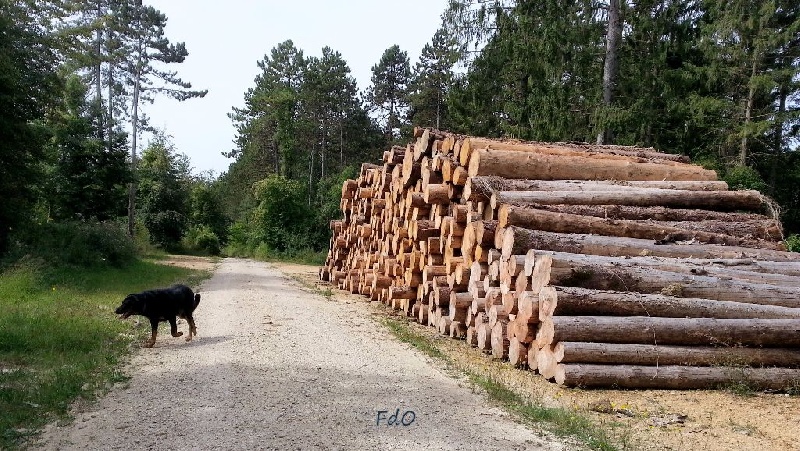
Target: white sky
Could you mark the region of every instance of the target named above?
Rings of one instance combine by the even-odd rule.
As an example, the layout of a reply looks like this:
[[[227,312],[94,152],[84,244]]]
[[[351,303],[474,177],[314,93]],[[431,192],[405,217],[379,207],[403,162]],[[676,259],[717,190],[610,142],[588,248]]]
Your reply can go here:
[[[242,106],[244,91],[254,86],[254,79],[259,71],[255,63],[280,42],[290,39],[309,56],[320,56],[325,45],[342,54],[361,90],[369,86],[372,66],[378,62],[384,50],[395,44],[408,53],[412,68],[417,61],[422,48],[431,38],[440,25],[440,17],[448,0],[300,0],[288,1],[266,0],[144,0],[168,16],[166,34],[171,42],[185,42],[189,55],[184,63],[170,65],[183,79],[192,83],[194,88],[210,90],[205,98],[180,102],[160,97],[153,105],[145,104],[144,109],[154,127],[165,129],[172,137],[178,151],[189,155],[195,172],[213,170],[218,174],[227,170],[232,160],[220,155],[234,148],[235,129],[227,115],[233,106]],[[145,136],[142,148],[150,139]]]

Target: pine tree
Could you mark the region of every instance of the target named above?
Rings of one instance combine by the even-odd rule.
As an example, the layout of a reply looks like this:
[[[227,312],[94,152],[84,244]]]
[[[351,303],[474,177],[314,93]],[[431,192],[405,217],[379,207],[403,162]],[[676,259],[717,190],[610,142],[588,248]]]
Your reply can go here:
[[[405,115],[408,104],[408,87],[411,77],[410,64],[406,51],[401,51],[399,45],[394,45],[386,50],[377,64],[372,67],[371,85],[367,91],[366,98],[373,111],[378,113],[384,123],[386,137],[391,139],[395,137],[401,126],[406,124]]]
[[[446,99],[454,80],[453,67],[458,59],[457,45],[455,40],[449,36],[444,29],[438,29],[434,35],[431,42],[423,47],[419,60],[415,66],[411,84],[409,119],[413,124],[423,126],[432,126],[437,128],[449,128]]]
[[[192,98],[205,96],[207,91],[191,90],[192,84],[177,77],[177,72],[159,69],[155,63],[172,64],[182,63],[188,54],[184,43],[171,44],[164,35],[168,17],[151,6],[144,6],[141,0],[125,0],[119,10],[117,18],[121,31],[119,45],[125,48],[127,59],[120,68],[121,74],[132,94],[132,109],[131,126],[132,130],[131,165],[135,173],[137,165],[137,148],[139,129],[147,126],[146,117],[140,114],[140,105],[145,101],[152,101],[155,95],[161,94],[182,101]],[[131,236],[134,232],[135,216],[136,182],[129,184],[128,231]]]
[[[88,90],[76,75],[71,75],[66,82],[64,100],[56,115],[47,124],[53,134],[51,145],[56,158],[51,179],[51,215],[53,219],[72,220],[84,220],[93,219],[103,221],[119,216],[126,197],[126,186],[131,180],[130,170],[126,162],[127,144],[124,133],[120,131],[114,133],[110,140],[113,144],[112,151],[108,152],[104,141],[96,137],[98,111],[86,100]]]
[[[149,232],[153,243],[166,247],[173,246],[178,243],[186,230],[189,221],[190,171],[189,161],[186,155],[178,153],[169,139],[163,132],[157,132],[154,138],[143,152],[139,174],[139,187],[138,194],[143,221]]]
[[[307,67],[301,92],[305,112],[309,114],[314,126],[315,141],[318,145],[320,176],[326,177],[326,163],[330,166],[328,154],[338,152],[338,169],[345,165],[345,148],[347,144],[345,133],[345,125],[349,117],[361,107],[357,99],[358,90],[355,79],[350,75],[350,69],[339,53],[325,46],[321,58],[311,58]],[[309,172],[309,187],[312,187],[313,168]]]
[[[31,211],[36,199],[36,193],[42,181],[41,164],[44,158],[44,132],[36,124],[56,102],[59,82],[56,72],[58,56],[52,49],[56,48],[51,30],[41,27],[39,19],[44,19],[38,5],[20,1],[1,0],[0,5],[0,90],[0,252],[6,248],[8,233],[32,219]]]

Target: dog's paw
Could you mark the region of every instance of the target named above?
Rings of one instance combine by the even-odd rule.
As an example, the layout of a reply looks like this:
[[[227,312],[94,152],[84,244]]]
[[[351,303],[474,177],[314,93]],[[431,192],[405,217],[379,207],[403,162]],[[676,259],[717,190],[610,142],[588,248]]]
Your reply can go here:
[[[177,332],[172,334],[173,337],[179,337],[183,335],[183,332]]]
[[[147,348],[152,348],[154,346],[155,342],[153,341],[146,341],[143,346]]]
[[[186,341],[188,342],[192,340],[192,336],[191,334],[185,338],[185,342]]]

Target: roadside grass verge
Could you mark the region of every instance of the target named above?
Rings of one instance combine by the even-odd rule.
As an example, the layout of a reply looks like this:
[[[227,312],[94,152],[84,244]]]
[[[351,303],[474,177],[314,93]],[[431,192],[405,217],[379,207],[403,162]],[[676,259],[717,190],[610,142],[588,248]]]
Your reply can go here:
[[[207,277],[206,273],[139,260],[120,268],[104,267],[88,269],[64,268],[50,269],[29,264],[8,268],[0,272],[0,449],[13,449],[23,446],[46,422],[67,417],[69,405],[78,400],[91,400],[117,382],[128,380],[119,368],[121,361],[144,332],[133,330],[130,323],[118,320],[113,311],[127,294],[158,286],[181,282],[193,285]]]
[[[485,391],[490,399],[502,405],[506,410],[515,414],[525,422],[543,427],[557,436],[574,439],[591,449],[607,451],[620,449],[607,430],[594,424],[588,417],[573,409],[558,407],[549,407],[530,401],[490,375],[461,364],[453,359],[445,352],[438,348],[430,338],[413,330],[404,318],[384,317],[380,320],[399,340],[412,346],[430,357],[442,361],[448,366],[464,373],[473,385]]]

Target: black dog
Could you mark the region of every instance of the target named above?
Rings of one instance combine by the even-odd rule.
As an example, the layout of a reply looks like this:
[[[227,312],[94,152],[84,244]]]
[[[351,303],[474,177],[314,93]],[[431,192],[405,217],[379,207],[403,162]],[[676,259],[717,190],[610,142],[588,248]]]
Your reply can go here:
[[[199,304],[200,300],[200,294],[194,294],[189,287],[182,285],[176,285],[169,288],[150,290],[135,294],[128,295],[123,301],[121,306],[116,309],[115,313],[121,315],[122,320],[132,315],[139,315],[147,317],[150,321],[152,330],[151,339],[145,343],[145,347],[153,347],[156,339],[158,323],[162,321],[169,321],[171,328],[172,337],[178,337],[184,334],[177,331],[176,317],[180,317],[186,320],[189,326],[189,334],[185,341],[190,341],[193,335],[197,336],[194,320],[192,314]]]

